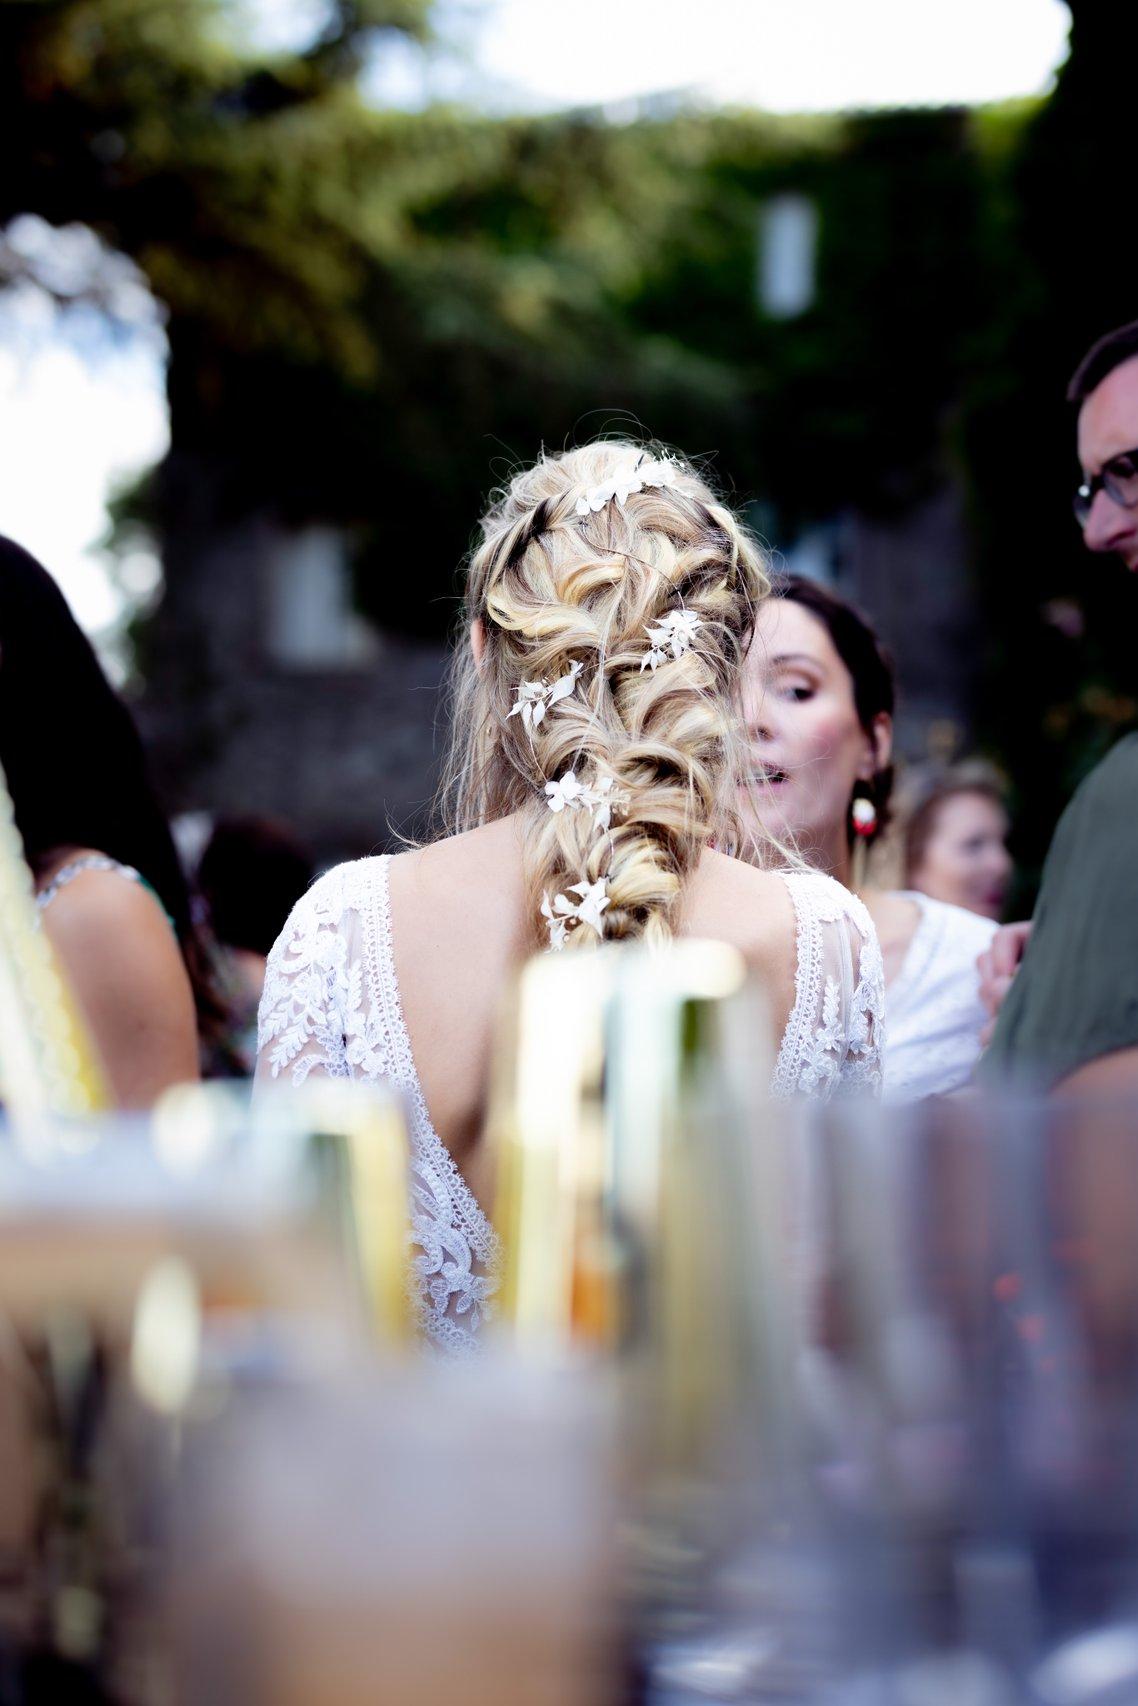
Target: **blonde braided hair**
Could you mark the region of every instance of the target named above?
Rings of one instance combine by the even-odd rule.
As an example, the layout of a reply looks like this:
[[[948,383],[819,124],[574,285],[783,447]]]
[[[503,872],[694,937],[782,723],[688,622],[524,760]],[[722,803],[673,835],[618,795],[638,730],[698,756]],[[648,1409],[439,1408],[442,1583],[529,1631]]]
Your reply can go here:
[[[683,888],[709,841],[761,864],[765,851],[743,827],[737,803],[750,771],[740,712],[740,674],[759,604],[771,586],[759,548],[700,476],[678,461],[667,484],[647,487],[581,515],[577,505],[585,492],[664,452],[625,441],[601,441],[555,456],[544,455],[495,495],[468,566],[464,620],[484,623],[485,647],[477,665],[464,633],[451,671],[452,742],[443,785],[444,812],[455,833],[518,812],[523,818],[527,889],[536,935],[542,899],[584,881],[606,883],[605,938],[669,939]],[[590,785],[608,777],[620,804],[608,831],[597,831],[591,811],[549,811],[543,787],[572,769]],[[698,618],[689,650],[648,671],[649,627],[679,609]],[[581,667],[573,689],[537,722],[514,714],[523,683],[557,682],[576,664]],[[573,929],[566,940],[574,947],[598,939],[592,930]]]

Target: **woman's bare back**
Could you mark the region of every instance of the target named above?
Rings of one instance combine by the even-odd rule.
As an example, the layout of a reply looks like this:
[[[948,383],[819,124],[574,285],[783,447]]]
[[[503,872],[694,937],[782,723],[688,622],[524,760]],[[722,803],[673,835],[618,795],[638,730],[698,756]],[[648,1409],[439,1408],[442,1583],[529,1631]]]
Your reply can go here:
[[[258,1081],[302,1082],[313,1074],[390,1084],[407,1109],[414,1263],[426,1331],[448,1347],[469,1344],[494,1297],[497,1241],[486,1216],[492,1183],[480,1138],[496,1017],[508,982],[530,947],[518,831],[513,820],[505,820],[416,852],[342,865],[325,874],[297,904],[269,957],[259,1025]],[[782,1034],[771,1080],[772,1095],[824,1097],[880,1084],[881,957],[871,922],[860,903],[821,872],[767,875],[706,852],[686,884],[680,934],[704,935],[737,946],[765,985],[771,1012],[772,1045]]]
[[[509,980],[527,953],[538,947],[528,930],[520,827],[517,818],[509,818],[391,859],[389,877],[395,970],[417,1070],[432,1122],[477,1195],[483,1196],[477,1153],[496,1018]],[[783,1033],[795,994],[796,939],[794,907],[783,880],[712,851],[704,853],[685,894],[679,933],[727,942],[739,950],[763,983],[771,1009],[773,1051]]]

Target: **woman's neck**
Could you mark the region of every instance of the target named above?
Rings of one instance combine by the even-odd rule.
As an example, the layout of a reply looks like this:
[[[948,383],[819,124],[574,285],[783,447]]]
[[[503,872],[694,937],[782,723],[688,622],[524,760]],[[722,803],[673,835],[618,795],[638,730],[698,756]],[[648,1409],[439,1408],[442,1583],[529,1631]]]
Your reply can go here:
[[[834,878],[846,887],[850,886],[852,871],[852,853],[843,825],[838,825],[831,831],[820,837],[811,850],[812,856],[810,863]]]
[[[902,969],[921,918],[920,907],[910,899],[865,885],[859,892],[877,932],[884,962],[885,982],[887,989]],[[852,851],[842,826],[838,826],[836,834],[828,840],[821,840],[815,845],[812,863],[850,889],[853,872]]]

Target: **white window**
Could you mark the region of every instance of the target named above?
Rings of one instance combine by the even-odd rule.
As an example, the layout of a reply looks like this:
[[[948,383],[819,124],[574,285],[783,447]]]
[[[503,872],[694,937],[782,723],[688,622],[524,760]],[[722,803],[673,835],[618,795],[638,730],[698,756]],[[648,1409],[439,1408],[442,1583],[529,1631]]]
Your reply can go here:
[[[377,654],[378,642],[374,631],[352,606],[350,574],[343,535],[331,527],[311,527],[299,532],[279,536],[272,548],[267,566],[268,592],[268,650],[275,661],[289,668],[350,669],[368,664]]]
[[[773,318],[788,319],[803,313],[814,302],[816,257],[819,219],[816,205],[802,194],[788,193],[772,198],[760,210],[757,282],[757,298],[762,311]]]

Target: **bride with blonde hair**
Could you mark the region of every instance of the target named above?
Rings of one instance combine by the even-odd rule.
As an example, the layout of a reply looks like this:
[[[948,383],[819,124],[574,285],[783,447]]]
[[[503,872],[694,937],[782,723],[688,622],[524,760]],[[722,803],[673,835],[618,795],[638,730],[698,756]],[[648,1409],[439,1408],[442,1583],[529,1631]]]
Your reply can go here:
[[[677,934],[719,939],[737,948],[764,986],[775,1029],[774,1095],[817,1095],[879,1087],[883,972],[876,937],[863,906],[827,875],[789,868],[778,847],[749,837],[739,813],[752,767],[741,716],[742,671],[758,608],[770,587],[757,545],[691,466],[655,447],[603,440],[538,462],[516,474],[487,511],[467,573],[464,621],[452,671],[452,742],[443,789],[449,834],[422,848],[342,865],[324,875],[295,907],[269,959],[260,1017],[259,1079],[303,1080],[314,1073],[391,1083],[405,1094],[411,1112],[413,1233],[424,1324],[436,1341],[459,1345],[473,1336],[494,1292],[495,1238],[486,1216],[490,1168],[481,1135],[494,1021],[502,994],[522,958],[539,949],[577,953],[620,940],[664,944]]]

